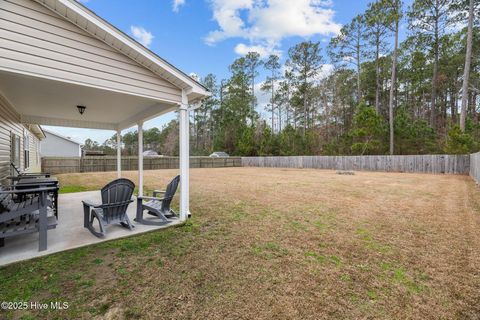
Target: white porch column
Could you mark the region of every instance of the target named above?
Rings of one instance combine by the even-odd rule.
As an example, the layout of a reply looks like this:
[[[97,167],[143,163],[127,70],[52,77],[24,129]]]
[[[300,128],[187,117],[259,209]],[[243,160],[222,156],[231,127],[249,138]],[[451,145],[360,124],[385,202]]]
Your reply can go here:
[[[138,123],[138,174],[138,194],[139,196],[143,196],[143,177],[144,179],[143,170],[143,121],[139,122]]]
[[[179,115],[179,126],[180,164],[180,218],[182,221],[186,221],[190,214],[189,207],[189,122],[188,99],[184,90],[182,93],[182,102],[180,106]]]
[[[116,135],[117,143],[117,178],[121,178],[121,130],[117,130],[117,137]]]

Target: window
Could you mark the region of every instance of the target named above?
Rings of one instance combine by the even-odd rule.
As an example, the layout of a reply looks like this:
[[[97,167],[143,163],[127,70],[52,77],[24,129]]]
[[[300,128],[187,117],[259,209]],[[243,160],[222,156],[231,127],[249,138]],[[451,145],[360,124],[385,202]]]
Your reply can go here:
[[[24,168],[25,170],[29,168],[30,166],[30,141],[28,133],[27,132],[24,136]]]
[[[17,134],[11,133],[11,150],[10,159],[13,164],[18,168],[20,168],[21,149],[20,148],[20,138]]]

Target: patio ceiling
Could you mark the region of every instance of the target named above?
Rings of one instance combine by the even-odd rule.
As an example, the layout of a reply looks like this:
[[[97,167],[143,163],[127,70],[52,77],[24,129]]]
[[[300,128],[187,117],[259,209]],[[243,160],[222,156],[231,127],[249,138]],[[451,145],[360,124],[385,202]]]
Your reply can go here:
[[[122,93],[59,81],[13,73],[0,71],[0,87],[4,96],[14,105],[23,123],[111,130],[121,130],[132,126],[141,121],[145,121],[174,110],[179,106],[171,101],[163,101],[131,94]],[[81,115],[77,109],[78,105],[86,106],[85,114]]]

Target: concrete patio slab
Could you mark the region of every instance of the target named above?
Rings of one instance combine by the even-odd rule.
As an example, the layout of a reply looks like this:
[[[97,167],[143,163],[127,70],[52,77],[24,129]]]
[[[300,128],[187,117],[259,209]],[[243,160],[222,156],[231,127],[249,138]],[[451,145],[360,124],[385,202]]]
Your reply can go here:
[[[58,223],[56,229],[48,230],[48,249],[41,252],[38,251],[38,233],[18,236],[5,239],[5,246],[0,249],[0,266],[45,255],[115,239],[122,238],[168,227],[180,224],[180,221],[176,221],[164,226],[149,226],[135,223],[133,220],[135,216],[136,208],[136,202],[133,202],[128,209],[128,215],[135,227],[133,231],[131,231],[118,225],[112,225],[107,228],[107,236],[102,239],[96,237],[83,227],[83,207],[81,201],[86,200],[96,203],[101,203],[100,191],[90,191],[77,193],[63,194],[59,195],[59,208]]]

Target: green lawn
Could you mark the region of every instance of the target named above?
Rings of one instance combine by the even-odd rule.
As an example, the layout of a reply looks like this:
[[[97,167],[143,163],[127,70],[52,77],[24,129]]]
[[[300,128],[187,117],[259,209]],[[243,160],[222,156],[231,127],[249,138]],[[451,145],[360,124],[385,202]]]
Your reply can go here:
[[[92,188],[89,189],[89,188],[79,185],[66,185],[60,187],[59,194],[73,193],[77,192],[81,192],[95,190]]]

